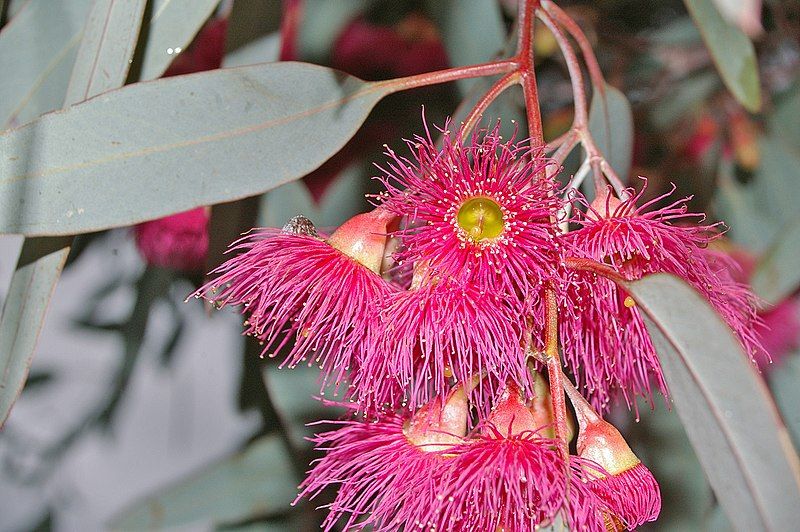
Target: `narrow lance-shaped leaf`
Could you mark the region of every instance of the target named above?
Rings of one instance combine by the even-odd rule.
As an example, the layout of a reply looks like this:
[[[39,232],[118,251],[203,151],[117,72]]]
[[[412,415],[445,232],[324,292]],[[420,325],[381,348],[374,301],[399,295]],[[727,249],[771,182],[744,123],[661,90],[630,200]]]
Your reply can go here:
[[[746,108],[752,112],[757,112],[761,106],[761,94],[757,62],[754,47],[749,38],[737,27],[728,23],[711,0],[684,0],[685,5],[699,29],[704,41],[725,84],[737,100]]]
[[[217,525],[240,522],[285,511],[295,497],[297,481],[284,445],[278,436],[270,435],[254,441],[244,452],[227,458],[191,478],[152,496],[137,504],[113,520],[109,528],[123,530],[154,530],[192,523],[196,524],[203,523]]]
[[[212,15],[220,0],[153,0],[151,11],[151,15],[147,25],[148,29],[146,40],[140,43],[144,48],[138,75],[138,80],[149,80],[158,78],[164,73],[177,54],[189,45],[206,20]]]
[[[0,233],[20,233],[31,236],[73,234],[129,225],[196,207],[253,196],[309,173],[338,151],[355,132],[378,100],[400,86],[388,82],[368,83],[328,68],[300,63],[272,63],[207,72],[138,84],[103,94],[58,114],[49,114],[0,138],[0,214]]]
[[[623,93],[611,85],[606,84],[604,92],[596,89],[590,107],[589,128],[598,148],[618,175],[624,180],[629,177],[633,153],[633,115],[629,102]]]
[[[724,510],[739,530],[793,530],[800,521],[800,464],[785,427],[763,381],[747,359],[735,336],[704,298],[679,279],[666,274],[657,274],[628,284],[627,288],[636,300],[658,353],[676,408],[699,459]]]
[[[92,0],[31,0],[24,4],[20,11],[0,33],[0,91],[0,128],[12,123],[21,123],[48,111],[61,107],[83,31],[85,22]]]
[[[797,217],[780,231],[777,238],[757,265],[751,281],[754,289],[757,294],[771,304],[776,304],[793,293],[800,284],[800,269],[798,265],[800,261],[800,217]]]
[[[11,22],[0,34],[0,69],[4,74],[0,79],[0,126],[23,123],[62,106],[84,27],[84,22],[92,4],[91,0],[29,0]],[[219,0],[154,0],[148,14],[146,39],[140,43],[141,56],[136,59],[137,80],[154,79],[161,76],[181,49],[185,49],[219,3]]]
[[[9,293],[0,316],[0,386],[0,426],[4,423],[16,399],[24,385],[49,303],[70,249],[71,237],[25,239],[20,258],[12,278]],[[124,83],[138,36],[146,0],[96,0],[88,18],[67,92],[66,106]],[[65,143],[66,137],[59,141]]]

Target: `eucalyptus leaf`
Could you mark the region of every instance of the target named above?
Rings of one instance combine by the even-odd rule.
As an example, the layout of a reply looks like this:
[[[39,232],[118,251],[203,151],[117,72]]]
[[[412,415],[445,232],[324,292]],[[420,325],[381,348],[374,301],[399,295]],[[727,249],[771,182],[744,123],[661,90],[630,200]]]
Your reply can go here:
[[[720,160],[718,172],[718,185],[715,197],[715,208],[718,214],[731,229],[727,234],[733,241],[756,253],[763,252],[768,246],[770,241],[777,232],[780,226],[771,219],[773,213],[765,212],[754,191],[755,187],[759,186],[757,181],[746,185],[740,183],[736,180],[732,161],[723,158]]]
[[[248,65],[252,64],[277,61],[279,59],[280,47],[280,35],[278,32],[263,36],[246,44],[227,54],[223,60],[222,66],[226,68]]]
[[[796,84],[793,88],[779,98],[775,103],[775,108],[768,118],[771,131],[776,132],[780,134],[780,138],[787,146],[791,147],[796,151],[800,151],[800,121],[796,120],[800,112],[800,84]]]
[[[287,510],[296,495],[297,481],[283,443],[277,435],[270,435],[253,441],[243,452],[226,458],[184,481],[161,491],[136,504],[111,521],[110,528],[114,530],[152,530],[191,524],[220,525],[245,521],[249,518],[261,517]]]
[[[0,126],[25,122],[41,114],[61,107],[64,102],[64,97],[92,0],[29,0],[7,26],[0,33],[0,77]]]
[[[153,0],[150,17],[147,22],[148,30],[142,43],[144,51],[138,70],[140,80],[151,80],[161,76],[182,49],[186,49],[206,21],[211,15],[221,0]]]
[[[800,351],[796,351],[768,370],[769,383],[777,404],[785,420],[796,446],[800,446],[800,408],[797,407],[800,403]]]
[[[57,280],[68,254],[69,239],[27,239],[24,244],[4,303],[0,320],[0,428],[4,424],[14,403],[21,392],[29,372],[39,334],[43,325],[46,311]]]
[[[776,304],[794,292],[800,284],[800,234],[800,215],[780,231],[776,239],[758,263],[751,279],[753,290],[769,304]]]
[[[501,53],[506,43],[506,31],[500,2],[488,1],[474,1],[444,0],[432,4],[442,29],[442,39],[452,66],[471,65],[490,61]],[[468,79],[457,82],[463,93],[478,81]],[[475,21],[480,21],[480,31],[475,31]]]
[[[139,34],[146,0],[129,0],[122,2],[115,0],[94,0],[85,25],[64,101],[64,107],[81,102],[100,93],[122,86],[126,79]]]
[[[9,293],[0,316],[0,367],[4,368],[0,375],[0,427],[4,424],[17,397],[24,386],[49,302],[70,251],[71,237],[61,236],[27,239],[23,244],[21,255],[10,284]],[[96,0],[91,9],[82,37],[68,87],[65,105],[69,105],[124,83],[137,40],[145,4],[144,0],[121,2],[114,0]],[[55,139],[63,145],[64,139]]]
[[[589,129],[599,150],[623,181],[629,177],[633,153],[633,115],[629,102],[623,93],[611,85],[606,84],[604,93],[595,89],[590,108]]]
[[[368,6],[368,2],[364,0],[333,1],[327,0],[306,0],[305,5],[303,22],[300,28],[298,39],[300,58],[323,59],[328,57],[336,40],[347,24]]]
[[[740,530],[792,530],[800,520],[800,462],[781,419],[765,385],[748,360],[735,336],[706,300],[682,281],[668,274],[657,274],[626,285],[642,312],[649,332],[656,347],[672,397],[690,440],[722,506],[730,519]]]
[[[720,74],[725,84],[737,100],[751,112],[757,112],[761,106],[761,94],[757,61],[753,44],[741,29],[727,22],[711,0],[684,0],[685,5],[698,28]]]
[[[21,233],[27,235],[57,235],[81,233],[128,225],[201,206],[224,202],[258,194],[311,172],[342,147],[381,98],[400,87],[387,82],[369,83],[327,68],[288,61],[213,71],[137,84],[106,93],[60,113],[47,115],[0,138],[0,208],[0,233]]]

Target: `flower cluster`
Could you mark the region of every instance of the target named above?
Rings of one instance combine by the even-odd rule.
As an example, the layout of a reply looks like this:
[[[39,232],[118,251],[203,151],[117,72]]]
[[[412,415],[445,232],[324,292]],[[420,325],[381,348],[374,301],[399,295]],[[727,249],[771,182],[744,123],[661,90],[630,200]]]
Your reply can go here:
[[[373,211],[356,216],[329,235],[321,235],[309,220],[297,216],[282,229],[257,229],[233,245],[234,256],[215,271],[216,278],[196,293],[220,306],[239,305],[246,319],[245,331],[263,341],[265,355],[280,356],[288,367],[304,362],[322,369],[322,387],[336,386],[354,415],[334,430],[317,435],[318,448],[326,451],[302,486],[302,496],[315,497],[330,484],[340,486],[324,528],[343,522],[346,528],[526,531],[560,518],[574,530],[624,530],[656,518],[660,508],[659,486],[613,427],[600,418],[613,398],[652,397],[651,385],[667,393],[660,366],[636,305],[613,281],[573,265],[581,261],[611,269],[629,281],[657,271],[680,276],[708,298],[754,358],[763,352],[751,327],[756,319],[752,295],[730,277],[722,258],[706,248],[718,233],[715,226],[699,226],[680,200],[658,210],[630,190],[618,198],[610,190],[590,203],[581,197],[563,197],[542,152],[500,137],[499,127],[467,138],[445,132],[439,149],[428,134],[408,142],[409,157],[389,150],[379,178],[385,187]],[[552,429],[557,421],[544,379],[531,369],[545,346],[544,290],[556,294],[559,332],[567,371],[573,375],[579,389],[563,378],[578,421],[577,454],[570,457]],[[558,219],[568,201],[579,207],[571,220]]]

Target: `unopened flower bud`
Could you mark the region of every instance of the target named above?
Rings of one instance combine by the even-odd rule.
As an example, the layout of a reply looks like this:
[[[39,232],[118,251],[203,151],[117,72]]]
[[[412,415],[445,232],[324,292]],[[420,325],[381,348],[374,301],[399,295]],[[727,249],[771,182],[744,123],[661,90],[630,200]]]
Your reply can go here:
[[[372,211],[354,216],[341,225],[328,239],[327,243],[355,260],[376,273],[380,274],[381,265],[383,261],[387,239],[388,226],[397,216],[379,207]]]
[[[612,425],[601,418],[565,377],[565,389],[575,409],[579,425],[579,432],[577,440],[577,449],[579,456],[595,463],[602,469],[596,473],[597,478],[590,482],[590,487],[608,506],[614,514],[608,518],[617,517],[629,531],[645,522],[655,520],[660,512],[661,504],[660,489],[654,477],[633,452],[619,431]]]
[[[409,441],[424,451],[429,452],[445,450],[449,447],[461,443],[467,431],[468,403],[466,394],[462,386],[458,386],[450,392],[446,398],[437,397],[419,409],[404,426],[404,434]]]

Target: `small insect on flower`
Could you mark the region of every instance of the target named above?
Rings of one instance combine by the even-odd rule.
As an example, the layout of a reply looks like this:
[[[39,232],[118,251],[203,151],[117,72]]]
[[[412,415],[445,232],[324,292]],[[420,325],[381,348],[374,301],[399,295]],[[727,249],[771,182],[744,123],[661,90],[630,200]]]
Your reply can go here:
[[[323,386],[343,381],[359,362],[361,352],[366,348],[367,330],[377,316],[376,305],[394,288],[379,275],[386,242],[387,226],[395,216],[381,208],[353,217],[336,230],[326,241],[320,238],[310,221],[302,217],[294,218],[283,230],[271,229],[256,230],[232,245],[231,251],[239,253],[215,270],[216,278],[195,293],[219,306],[242,305],[241,312],[246,316],[245,333],[259,338],[264,344],[264,353],[274,357],[288,342],[294,341],[283,363],[292,367],[304,360],[319,365],[323,372]]]
[[[572,221],[580,227],[562,236],[566,255],[600,262],[610,266],[628,280],[636,280],[649,273],[666,272],[682,278],[706,297],[737,335],[746,351],[755,360],[765,355],[753,327],[757,322],[755,298],[746,286],[733,280],[728,269],[719,265],[728,259],[708,249],[708,244],[719,236],[719,224],[701,225],[696,221],[704,215],[686,213],[687,198],[675,201],[663,208],[654,209],[653,205],[670,197],[669,193],[640,205],[644,189],[636,195],[630,189],[628,199],[618,200],[609,190],[590,204],[580,196],[577,200],[586,206],[586,213],[578,212]],[[621,391],[629,405],[638,394],[652,401],[650,385],[652,379],[663,393],[667,392],[657,355],[635,302],[613,282],[590,272],[574,270],[562,301],[560,333],[566,360],[575,373],[580,385],[597,409],[605,410],[614,394]]]
[[[209,245],[208,227],[209,215],[207,207],[200,207],[195,209],[135,225],[134,231],[137,247],[148,264],[183,272],[201,272],[204,267]]]
[[[541,178],[549,162],[540,151],[531,150],[525,142],[503,141],[498,126],[493,130],[477,132],[469,140],[445,131],[442,150],[437,149],[430,137],[416,137],[414,142],[408,142],[413,160],[388,151],[389,163],[381,169],[384,175],[381,179],[387,190],[381,197],[387,209],[407,218],[407,226],[398,232],[406,246],[399,258],[413,263],[424,262],[441,277],[450,278],[484,288],[525,296],[538,291],[543,280],[551,276],[557,263],[558,247],[555,238],[555,216],[561,204],[559,196],[554,194],[555,180]]]

